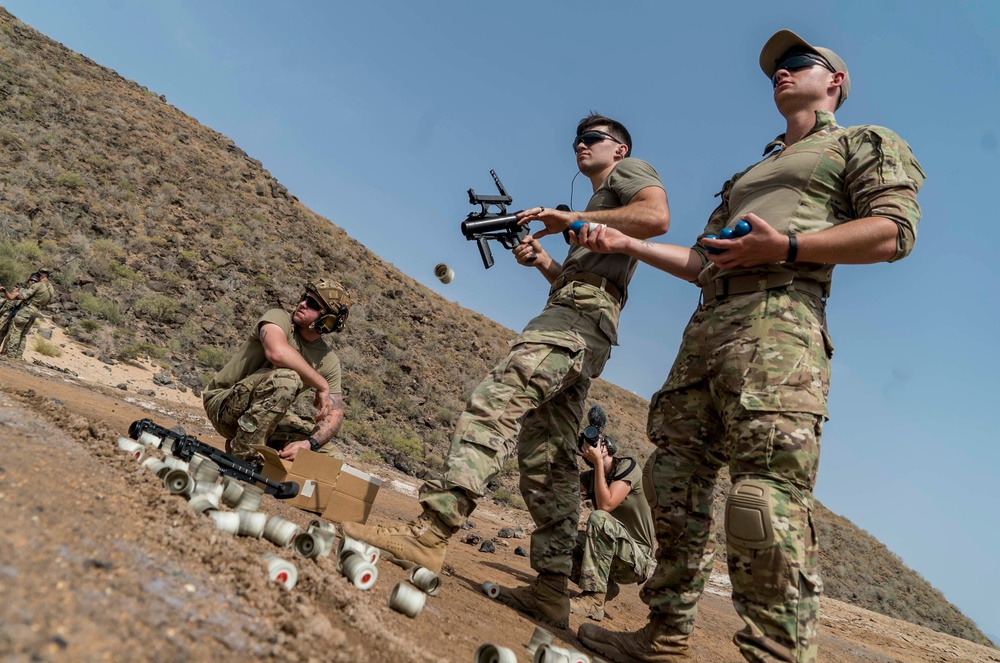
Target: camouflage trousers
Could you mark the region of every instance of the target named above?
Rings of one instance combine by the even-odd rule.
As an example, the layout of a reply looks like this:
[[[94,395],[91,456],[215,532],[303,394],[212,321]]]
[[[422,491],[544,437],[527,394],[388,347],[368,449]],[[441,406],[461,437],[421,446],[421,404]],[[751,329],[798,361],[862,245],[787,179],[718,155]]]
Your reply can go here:
[[[580,512],[579,475],[575,445],[591,380],[600,374],[610,354],[611,342],[601,323],[612,315],[617,319],[617,308],[603,292],[589,285],[569,285],[551,296],[547,306],[512,343],[509,353],[474,390],[454,432],[443,478],[427,482],[421,487],[420,502],[452,527],[458,528],[475,508],[489,481],[498,475],[510,456],[517,453],[521,494],[536,525],[531,538],[531,565],[536,571],[570,575]]]
[[[3,346],[3,354],[13,358],[22,358],[28,335],[40,312],[33,306],[29,305],[18,308],[12,307],[5,311],[0,319],[0,342]]]
[[[260,457],[252,447],[256,445],[266,445],[280,450],[290,442],[307,439],[315,429],[315,419],[307,414],[299,414],[295,411],[312,408],[313,390],[304,384],[298,374],[290,369],[265,368],[257,371],[225,391],[205,396],[204,403],[207,415],[217,432],[226,438],[226,452],[252,462]],[[333,444],[327,443],[318,452],[344,459]]]
[[[609,579],[621,584],[634,584],[643,582],[648,578],[653,566],[652,551],[646,546],[635,541],[621,522],[604,510],[596,510],[591,513],[585,530],[578,532],[573,568],[570,579],[586,592],[606,593]]]
[[[651,471],[658,504],[654,512],[658,546],[656,571],[640,593],[653,614],[686,633],[693,630],[698,602],[711,573],[714,550],[713,494],[720,469],[727,465],[734,485],[727,499],[725,522],[729,571],[734,607],[747,626],[733,637],[747,661],[815,662],[820,589],[818,545],[813,520],[815,482],[828,392],[832,346],[825,331],[824,304],[819,300],[791,290],[779,289],[730,298],[700,306],[688,324],[677,359],[663,388],[652,398],[647,433],[657,447]]]

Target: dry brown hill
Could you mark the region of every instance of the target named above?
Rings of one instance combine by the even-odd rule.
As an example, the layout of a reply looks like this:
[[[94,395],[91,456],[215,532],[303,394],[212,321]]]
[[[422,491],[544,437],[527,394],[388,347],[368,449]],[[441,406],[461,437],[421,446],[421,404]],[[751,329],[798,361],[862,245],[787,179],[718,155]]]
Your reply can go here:
[[[337,226],[306,208],[261,165],[229,140],[168,104],[165,99],[47,38],[0,9],[0,283],[22,282],[37,264],[53,267],[60,297],[51,310],[53,322],[111,362],[152,357],[179,387],[198,391],[266,307],[290,303],[300,291],[305,274],[333,273],[350,289],[355,300],[347,330],[335,340],[345,371],[347,417],[341,440],[347,452],[367,460],[379,459],[416,478],[440,468],[450,431],[468,393],[505,350],[512,331],[440,297],[378,258]],[[819,514],[827,595],[983,644],[988,639],[943,596],[869,535],[822,508]],[[609,410],[613,435],[644,457],[650,450],[644,436],[646,402],[621,388],[599,380],[590,396]],[[511,467],[491,488],[497,500],[517,505]]]

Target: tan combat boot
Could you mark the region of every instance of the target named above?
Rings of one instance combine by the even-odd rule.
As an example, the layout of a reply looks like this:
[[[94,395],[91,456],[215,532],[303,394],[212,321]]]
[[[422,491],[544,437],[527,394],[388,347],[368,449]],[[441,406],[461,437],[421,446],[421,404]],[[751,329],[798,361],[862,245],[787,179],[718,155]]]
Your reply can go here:
[[[592,624],[582,624],[578,631],[578,637],[586,646],[609,660],[619,663],[678,663],[692,660],[688,654],[688,634],[684,634],[654,618],[645,627],[634,633],[609,631]]]
[[[497,599],[507,605],[528,616],[559,628],[567,628],[570,609],[570,603],[567,591],[567,576],[549,573],[540,573],[534,582],[528,586],[516,588],[501,587]]]
[[[432,512],[425,512],[412,523],[397,525],[374,525],[370,526],[349,522],[342,524],[342,531],[347,537],[375,546],[400,561],[424,567],[435,573],[439,573],[443,564],[449,538],[455,530],[443,522]]]
[[[596,621],[602,621],[605,614],[604,609],[605,597],[605,593],[589,592],[584,592],[570,600],[570,611],[574,614],[582,615]]]

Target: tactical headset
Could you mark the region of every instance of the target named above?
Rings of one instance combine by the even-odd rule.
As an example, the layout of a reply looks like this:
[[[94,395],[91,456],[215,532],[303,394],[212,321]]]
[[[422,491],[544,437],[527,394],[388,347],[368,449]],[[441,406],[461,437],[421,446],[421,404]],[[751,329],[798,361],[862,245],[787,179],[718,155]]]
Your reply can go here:
[[[344,287],[336,281],[324,279],[315,283],[307,283],[306,288],[306,293],[315,297],[327,310],[310,326],[321,334],[343,331],[348,318],[350,300],[349,295]]]

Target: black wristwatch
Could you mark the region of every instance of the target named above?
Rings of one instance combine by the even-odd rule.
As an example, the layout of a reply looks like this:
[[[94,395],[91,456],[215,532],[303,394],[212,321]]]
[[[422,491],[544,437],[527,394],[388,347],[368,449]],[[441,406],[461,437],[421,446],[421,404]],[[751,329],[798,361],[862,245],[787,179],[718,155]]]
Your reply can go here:
[[[318,451],[323,445],[323,444],[317,441],[314,437],[310,437],[308,440],[310,446],[310,450],[314,452]]]

